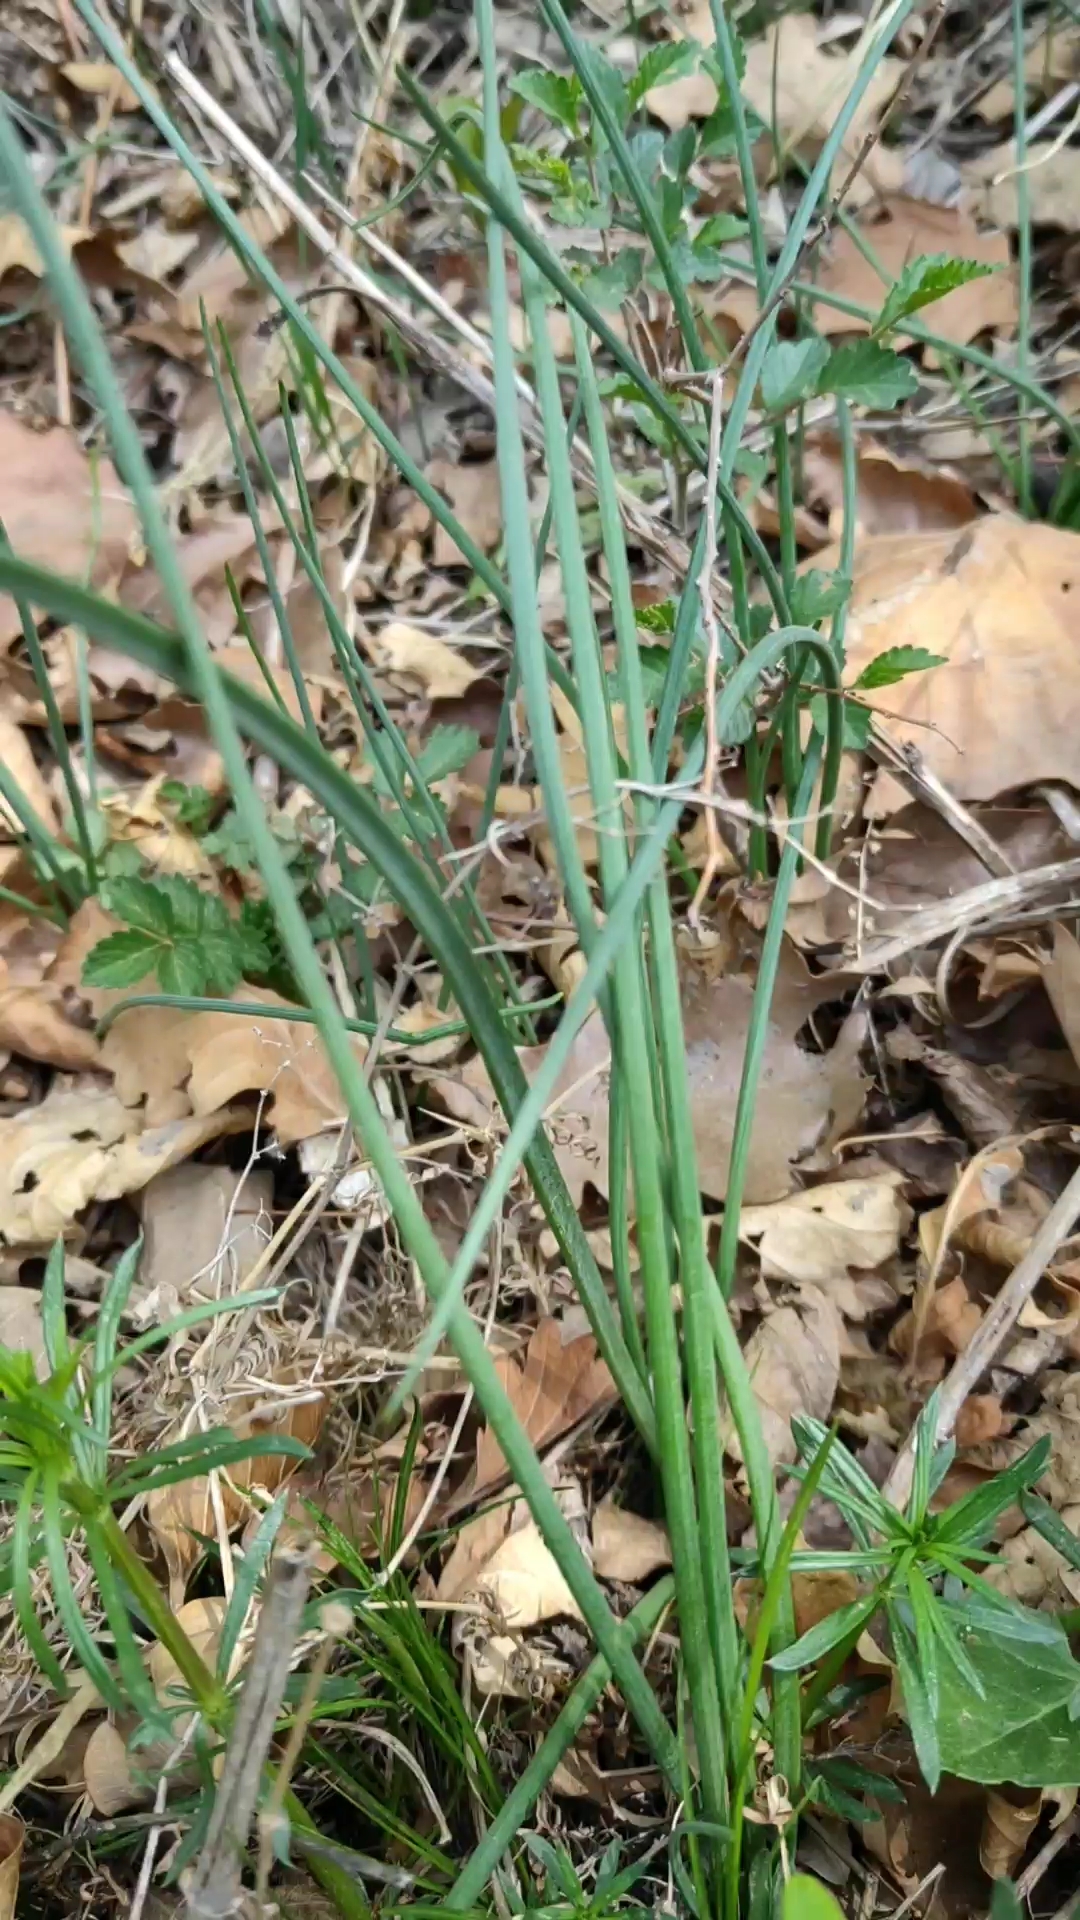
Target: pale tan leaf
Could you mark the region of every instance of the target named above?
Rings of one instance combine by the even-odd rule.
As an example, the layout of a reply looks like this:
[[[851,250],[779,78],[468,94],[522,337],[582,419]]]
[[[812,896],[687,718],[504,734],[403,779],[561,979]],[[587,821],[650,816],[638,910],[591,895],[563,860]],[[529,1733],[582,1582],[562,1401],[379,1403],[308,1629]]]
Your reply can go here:
[[[617,1505],[609,1495],[596,1508],[592,1523],[593,1569],[599,1577],[635,1584],[648,1578],[652,1573],[671,1565],[671,1543],[665,1527]]]
[[[529,1518],[524,1526],[511,1530],[477,1574],[470,1592],[491,1607],[505,1627],[520,1632],[558,1615],[581,1619],[581,1612],[552,1554],[533,1519]]]
[[[137,1205],[144,1236],[139,1272],[140,1318],[149,1324],[145,1303],[149,1297],[157,1299],[161,1321],[190,1303],[193,1296],[214,1299],[241,1289],[272,1233],[273,1176],[264,1168],[240,1174],[226,1166],[189,1163],[157,1176],[141,1191]]]
[[[1058,922],[1053,927],[1053,948],[1051,958],[1043,963],[1042,974],[1044,986],[1074,1059],[1080,1065],[1080,943],[1069,929]]]
[[[857,525],[860,535],[922,531],[964,526],[979,517],[982,509],[968,484],[936,464],[922,464],[900,457],[885,446],[860,436],[857,453]],[[803,454],[803,478],[808,502],[828,510],[830,536],[838,538],[843,527],[843,483],[839,441],[834,435],[822,433],[808,438]]]
[[[1017,294],[1006,233],[981,231],[968,214],[958,209],[935,206],[897,196],[882,207],[880,217],[864,227],[863,236],[880,261],[885,280],[870,264],[847,229],[837,230],[815,278],[821,289],[866,307],[874,317],[883,304],[890,285],[915,255],[945,253],[995,268],[991,274],[958,287],[920,311],[918,320],[935,333],[964,345],[985,329],[1011,331],[1017,319]],[[820,303],[815,316],[822,330],[831,334],[868,332],[870,322]]]
[[[794,1460],[797,1452],[790,1424],[795,1413],[828,1420],[838,1383],[843,1324],[835,1306],[815,1287],[803,1287],[795,1304],[774,1307],[768,1312],[745,1347],[745,1357],[770,1459],[776,1464]],[[729,1452],[741,1459],[741,1449],[730,1418],[725,1427],[725,1444]]]
[[[979,1847],[979,1859],[984,1870],[992,1880],[1011,1878],[1041,1817],[1043,1796],[1040,1789],[1002,1789],[988,1788]]]
[[[1068,144],[1058,147],[1054,141],[1036,142],[1028,146],[1025,166],[1032,223],[1071,232],[1080,231],[1080,202],[1076,193],[1075,148]],[[1013,139],[964,161],[960,171],[973,213],[997,227],[1009,230],[1019,226],[1019,207],[1017,185],[1017,154]]]
[[[1073,781],[1076,769],[1075,744],[1080,728],[1080,654],[1075,644],[1074,600],[1080,593],[1080,534],[996,512],[960,531],[869,538],[857,548],[847,632],[847,679],[849,683],[883,651],[913,642],[943,657],[945,663],[863,696],[880,713],[880,725],[899,743],[914,743],[931,771],[962,801],[986,799],[1047,780]],[[819,566],[836,565],[836,547],[817,557]]]
[[[897,1251],[911,1214],[899,1191],[904,1177],[898,1173],[867,1179],[836,1181],[793,1194],[770,1205],[744,1208],[740,1215],[740,1238],[757,1243],[763,1276],[816,1283],[824,1287],[853,1268],[876,1268]]]
[[[473,665],[459,648],[453,647],[440,637],[404,621],[392,621],[372,635],[369,644],[378,663],[390,672],[418,683],[427,697],[433,700],[459,698],[484,672],[484,668]]]
[[[446,497],[463,529],[483,552],[493,551],[502,537],[502,515],[497,462],[493,459],[481,463],[457,464],[441,456],[428,463],[425,476]],[[437,523],[434,530],[432,561],[436,568],[460,566],[468,564],[453,538]]]
[[[199,1477],[152,1490],[147,1497],[144,1511],[148,1526],[162,1553],[169,1574],[169,1600],[175,1614],[184,1604],[187,1577],[205,1551],[203,1540],[216,1538],[219,1523],[208,1477]],[[230,1531],[240,1522],[244,1509],[243,1502],[232,1490],[223,1476],[218,1475],[218,1496],[226,1527]]]
[[[59,426],[39,433],[11,412],[0,411],[0,521],[12,546],[21,559],[77,579],[100,590],[107,590],[122,572],[138,534],[138,518],[110,460],[101,455],[88,456],[73,433]],[[0,595],[0,645],[21,634],[21,621],[13,600]]]
[[[99,1064],[100,1047],[92,1030],[76,1025],[68,1016],[61,990],[51,983],[42,981],[34,985],[10,985],[5,982],[6,967],[0,960],[0,1046],[34,1060],[45,1062],[69,1072],[91,1070]]]
[[[188,1157],[207,1141],[250,1124],[250,1115],[230,1108],[146,1128],[141,1111],[124,1105],[113,1093],[101,1090],[81,1091],[55,1085],[40,1104],[0,1119],[0,1237],[11,1245],[50,1243],[71,1226],[81,1209],[94,1201],[118,1199],[139,1190],[157,1173]]]
[[[39,769],[25,730],[0,713],[0,759],[32,812],[51,834],[55,834],[59,826],[57,813],[45,781]],[[0,797],[0,831],[4,838],[17,837],[18,815],[5,798]]]
[[[441,1571],[436,1591],[437,1598],[444,1602],[454,1602],[475,1585],[481,1571],[501,1544],[509,1531],[516,1489],[511,1488],[493,1504],[467,1522],[455,1535],[450,1553]]]
[[[152,1798],[152,1790],[136,1782],[128,1756],[127,1744],[118,1728],[108,1721],[102,1721],[94,1728],[87,1746],[83,1761],[85,1789],[96,1812],[106,1818],[112,1818],[128,1809],[148,1803]]]
[[[121,113],[136,111],[140,105],[139,96],[115,66],[105,61],[72,60],[63,64],[59,70],[64,78],[79,91],[98,98],[110,100],[115,110]]]

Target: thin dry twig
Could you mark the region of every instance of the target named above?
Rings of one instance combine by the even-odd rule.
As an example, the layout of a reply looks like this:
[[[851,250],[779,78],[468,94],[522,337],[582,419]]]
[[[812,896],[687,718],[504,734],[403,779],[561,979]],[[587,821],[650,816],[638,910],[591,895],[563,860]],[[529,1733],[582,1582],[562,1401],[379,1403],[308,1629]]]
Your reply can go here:
[[[705,803],[706,857],[702,875],[687,915],[691,925],[698,925],[702,904],[706,901],[716,874],[724,863],[724,849],[719,830],[719,812],[709,804],[720,785],[718,769],[719,743],[716,727],[716,703],[720,658],[720,634],[712,587],[717,545],[717,520],[716,507],[723,410],[724,373],[718,368],[711,378],[711,405],[705,507],[705,536],[702,563],[697,586],[708,643],[705,697],[706,751],[702,790]]]
[[[912,912],[901,932],[878,942],[845,961],[844,971],[866,974],[887,970],[890,965],[913,951],[950,936],[958,927],[978,928],[984,932],[997,923],[1013,919],[1041,895],[1049,895],[1080,880],[1080,858],[1075,857],[990,881]],[[1053,910],[1048,900],[1046,912]]]

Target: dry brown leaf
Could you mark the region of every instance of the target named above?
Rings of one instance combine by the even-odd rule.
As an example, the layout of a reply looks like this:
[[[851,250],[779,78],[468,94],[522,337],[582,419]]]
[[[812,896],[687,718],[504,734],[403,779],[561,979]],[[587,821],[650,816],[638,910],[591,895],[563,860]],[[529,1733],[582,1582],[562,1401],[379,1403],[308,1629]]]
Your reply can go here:
[[[18,1895],[25,1830],[23,1822],[17,1815],[6,1813],[0,1816],[0,1920],[14,1920]]]
[[[121,1812],[152,1800],[152,1794],[147,1787],[139,1785],[134,1778],[129,1760],[126,1741],[118,1728],[108,1721],[101,1721],[92,1731],[83,1760],[83,1775],[86,1792],[96,1812],[107,1818],[113,1818]]]
[[[16,783],[31,811],[51,834],[55,834],[59,826],[56,810],[43,775],[39,769],[26,732],[4,715],[0,715],[0,759]],[[5,799],[0,796],[0,835],[5,838],[19,837],[18,816]],[[3,603],[0,601],[0,620],[3,616]]]
[[[59,426],[39,433],[11,412],[0,411],[0,518],[11,545],[21,559],[83,581],[102,592],[110,588],[123,572],[138,533],[138,518],[110,460],[100,455],[88,456],[73,433]],[[13,599],[0,595],[0,644],[6,644],[21,633],[21,621]]]
[[[795,1413],[828,1420],[838,1384],[843,1323],[835,1306],[818,1288],[802,1287],[794,1303],[770,1309],[743,1350],[761,1418],[767,1450],[774,1465],[795,1460],[797,1453],[790,1422]],[[741,1458],[741,1448],[731,1419],[725,1426],[725,1446],[734,1457]]]
[[[266,1247],[272,1231],[273,1178],[268,1169],[253,1169],[241,1174],[226,1166],[188,1163],[157,1176],[140,1193],[137,1204],[143,1235],[137,1307],[140,1322],[165,1321],[195,1298],[215,1299],[243,1288],[249,1272]]]
[[[857,449],[857,525],[860,536],[962,527],[980,516],[983,510],[967,483],[938,466],[921,466],[893,454],[886,446],[861,438]],[[828,510],[830,538],[840,538],[843,514],[843,483],[839,441],[833,435],[820,434],[808,439],[803,456],[803,478],[808,502]]]
[[[832,129],[849,93],[862,56],[859,46],[843,56],[819,47],[816,21],[811,15],[787,14],[748,46],[742,95],[767,124],[774,125],[782,148],[815,156]],[[904,63],[886,55],[878,64],[842,141],[834,171],[846,177],[867,136],[895,90],[904,72]],[[644,98],[649,111],[674,131],[693,118],[706,118],[715,108],[719,92],[710,77],[702,72],[651,89]],[[872,151],[849,188],[848,205],[857,205],[879,192],[896,190],[902,176],[902,159],[881,146]],[[715,37],[709,0],[699,0],[684,19],[670,18],[670,31],[711,46]]]
[[[218,1530],[217,1510],[209,1479],[201,1477],[155,1489],[147,1496],[145,1511],[146,1522],[164,1558],[169,1578],[169,1600],[174,1613],[178,1613],[184,1604],[187,1578],[205,1551],[203,1540],[216,1539]],[[243,1516],[244,1504],[222,1475],[217,1475],[217,1495],[227,1532],[233,1531]]]
[[[1073,80],[1080,71],[1080,34],[1064,19],[1055,17],[1051,25],[1030,44],[1024,56],[1024,71],[1029,90],[1035,94],[1047,95],[1055,91],[1060,82]],[[974,103],[973,110],[984,121],[991,122],[1013,118],[1016,101],[1016,92],[1011,75],[996,82]]]
[[[461,465],[441,456],[428,463],[425,476],[447,499],[463,529],[483,552],[492,552],[502,538],[502,515],[497,462],[493,460]],[[432,563],[436,569],[468,565],[457,544],[441,525],[436,524],[433,537]]]
[[[795,1186],[794,1165],[852,1129],[861,1111],[867,1084],[857,1061],[864,1031],[860,1016],[846,1023],[830,1054],[810,1054],[795,1039],[819,1002],[818,992],[788,949],[770,1011],[746,1180],[749,1205],[779,1199]],[[710,980],[707,970],[688,964],[683,977],[683,1017],[692,1114],[702,1192],[719,1201],[725,1197],[737,1098],[754,991],[752,980],[740,974]],[[587,1183],[608,1194],[608,1079],[611,1052],[601,1016],[593,1012],[580,1029],[548,1110],[547,1131],[570,1193],[579,1206]],[[450,1113],[489,1134],[500,1122],[483,1063],[474,1057],[454,1076],[433,1076],[432,1083]],[[532,1077],[545,1053],[540,1047],[518,1053],[527,1077]]]
[[[1004,1413],[999,1396],[992,1394],[972,1394],[963,1402],[956,1419],[954,1432],[957,1446],[962,1449],[984,1444],[998,1438],[1006,1428],[1009,1419]]]
[[[795,1612],[795,1635],[800,1637],[844,1607],[859,1599],[859,1583],[853,1574],[842,1569],[794,1572],[790,1582]],[[761,1591],[761,1581],[744,1577],[735,1580],[733,1591],[736,1616],[747,1637],[751,1639],[758,1626]]]
[[[988,1788],[979,1847],[979,1859],[984,1870],[992,1880],[1012,1877],[1041,1818],[1043,1797],[1040,1789]]]
[[[7,213],[0,217],[0,282],[10,272],[24,272],[36,278],[42,278],[44,271],[43,263],[24,220],[17,213]],[[58,236],[66,252],[70,254],[78,245],[89,237],[89,228],[63,225],[57,229]]]
[[[518,1633],[560,1615],[580,1620],[581,1612],[551,1551],[543,1539],[535,1521],[530,1515],[522,1526],[512,1527],[484,1565],[478,1570],[465,1596],[479,1598],[496,1613],[501,1626]]]
[[[390,672],[417,683],[430,700],[457,699],[485,672],[484,667],[473,665],[460,649],[451,646],[440,637],[404,621],[393,621],[371,636],[369,644],[377,663]]]
[[[1080,201],[1076,193],[1076,149],[1068,144],[1059,148],[1051,141],[1032,144],[1027,148],[1026,169],[1032,224],[1074,232],[1080,230]],[[962,163],[961,175],[971,209],[981,219],[1005,230],[1018,228],[1019,222],[1017,183],[1017,158],[1015,144],[1011,139]]]
[[[962,1274],[936,1288],[927,1305],[923,1327],[919,1330],[914,1369],[920,1381],[930,1382],[941,1378],[949,1361],[966,1348],[981,1323],[983,1310],[970,1295]],[[911,1358],[916,1330],[916,1315],[909,1311],[893,1328],[889,1337],[889,1346],[902,1357]]]
[[[459,1600],[466,1591],[475,1586],[481,1571],[504,1540],[510,1528],[517,1490],[512,1486],[499,1500],[468,1521],[456,1534],[449,1555],[441,1570],[435,1596],[445,1604]]]
[[[0,1290],[0,1346],[10,1350],[29,1353],[33,1356],[38,1379],[46,1379],[50,1371],[41,1318],[41,1295],[37,1290],[19,1285],[1,1285]]]
[[[895,1173],[872,1178],[835,1181],[793,1194],[770,1205],[744,1208],[740,1215],[740,1238],[757,1242],[763,1277],[816,1283],[826,1288],[853,1268],[874,1269],[895,1254],[912,1215],[900,1192],[904,1177]]]
[[[63,77],[78,91],[102,99],[108,99],[117,113],[128,113],[137,110],[140,105],[139,96],[115,66],[105,61],[74,60],[62,64],[59,70]]]
[[[32,985],[8,984],[6,964],[0,959],[0,1047],[71,1072],[91,1070],[99,1063],[100,1048],[93,1031],[76,1024],[69,1018],[61,989],[50,982],[40,981]]]
[[[646,1579],[655,1572],[671,1565],[671,1543],[665,1526],[616,1505],[612,1497],[608,1496],[596,1507],[592,1523],[592,1568],[599,1577],[635,1584]]]
[[[943,657],[944,664],[863,697],[880,712],[882,728],[896,741],[915,743],[929,769],[962,801],[986,799],[1043,781],[1075,779],[1075,743],[1080,727],[1080,652],[1075,645],[1073,596],[1080,593],[1080,534],[998,513],[986,515],[961,532],[876,536],[857,547],[847,633],[847,677],[850,682],[881,652],[913,641]],[[831,547],[817,564],[836,565],[837,550]]]
[[[239,1439],[261,1440],[280,1437],[290,1438],[313,1450],[319,1440],[329,1407],[329,1397],[324,1390],[312,1387],[296,1368],[277,1368],[272,1377],[275,1387],[287,1391],[254,1401],[232,1402],[230,1424]],[[236,1486],[246,1491],[256,1487],[273,1495],[299,1464],[294,1457],[273,1453],[253,1455],[250,1459],[237,1462],[228,1471]]]
[[[156,1174],[190,1156],[207,1141],[250,1125],[248,1112],[222,1107],[203,1116],[175,1119],[163,1125],[146,1126],[141,1111],[123,1104],[114,1093],[98,1089],[83,1090],[56,1084],[40,1104],[0,1119],[0,1241],[9,1245],[50,1243],[70,1228],[82,1208],[94,1201],[118,1199],[142,1189]]]
[[[881,218],[862,226],[863,237],[878,257],[885,277],[883,281],[846,230],[836,231],[829,251],[823,256],[816,278],[819,288],[866,307],[872,317],[878,312],[891,285],[911,259],[921,254],[946,253],[996,268],[990,275],[962,285],[920,311],[919,318],[932,332],[963,345],[985,330],[1011,331],[1017,320],[1017,296],[1007,237],[1003,232],[982,232],[966,212],[897,196],[884,204]],[[815,314],[821,329],[831,334],[868,331],[871,322],[819,303]]]
[[[540,1321],[521,1359],[509,1355],[496,1363],[504,1386],[534,1448],[541,1450],[592,1412],[611,1402],[616,1392],[607,1366],[599,1356],[594,1336],[585,1333],[564,1343],[562,1324],[551,1315]],[[507,1470],[502,1450],[493,1431],[485,1426],[477,1436],[475,1478],[469,1492],[475,1498],[501,1481]]]

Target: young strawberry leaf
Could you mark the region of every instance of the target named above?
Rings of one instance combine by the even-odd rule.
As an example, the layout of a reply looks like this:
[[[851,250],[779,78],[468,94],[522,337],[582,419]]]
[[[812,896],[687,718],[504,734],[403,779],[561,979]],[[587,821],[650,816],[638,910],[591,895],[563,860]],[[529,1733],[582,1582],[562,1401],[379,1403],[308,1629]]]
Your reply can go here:
[[[829,354],[817,384],[817,392],[833,394],[859,404],[881,410],[891,409],[917,390],[918,380],[914,367],[902,356],[874,340],[867,339],[845,344]]]
[[[926,670],[945,663],[945,657],[918,646],[902,645],[883,651],[864,668],[854,683],[856,689],[864,691],[880,688],[897,683],[910,673]]]
[[[810,568],[793,582],[788,595],[792,624],[811,626],[831,617],[843,606],[851,590],[851,579],[840,572],[827,572],[821,569]]]
[[[830,355],[827,343],[814,336],[803,340],[776,342],[771,346],[762,366],[760,384],[762,404],[769,414],[781,414],[816,392]]]
[[[479,734],[467,726],[439,725],[434,728],[417,759],[418,768],[426,783],[431,785],[464,767],[480,748]]]
[[[631,112],[635,111],[651,88],[685,77],[697,67],[701,49],[692,39],[655,45],[646,52],[636,72],[630,79],[627,86],[627,95]]]
[[[936,301],[957,288],[992,273],[993,268],[970,259],[958,259],[945,254],[917,256],[906,265],[890,291],[873,325],[872,336],[884,335],[907,316]]]

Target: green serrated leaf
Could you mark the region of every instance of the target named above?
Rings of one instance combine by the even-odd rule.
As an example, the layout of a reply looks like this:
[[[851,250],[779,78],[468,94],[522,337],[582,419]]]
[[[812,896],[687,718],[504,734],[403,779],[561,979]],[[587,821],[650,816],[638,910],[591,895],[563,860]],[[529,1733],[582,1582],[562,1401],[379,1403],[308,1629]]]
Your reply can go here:
[[[891,289],[873,325],[872,335],[879,336],[894,328],[903,318],[938,300],[957,288],[993,272],[994,268],[970,259],[954,258],[946,254],[918,256],[907,264]]]
[[[646,52],[637,70],[628,83],[627,92],[630,110],[634,110],[652,88],[684,77],[696,69],[700,56],[699,46],[692,39],[655,45]]]
[[[163,950],[163,942],[142,931],[133,929],[110,934],[95,944],[87,955],[82,968],[82,982],[89,986],[110,989],[127,989],[137,985],[156,972]]]
[[[818,382],[817,391],[822,394],[833,394],[859,404],[882,410],[891,409],[917,390],[918,380],[914,367],[902,356],[872,338],[846,343],[828,355]]]
[[[803,340],[775,342],[770,348],[763,363],[760,378],[761,403],[769,414],[783,413],[818,391],[819,382],[830,356],[828,344],[814,336]]]
[[[884,651],[867,664],[853,684],[859,690],[870,690],[895,684],[911,673],[926,670],[946,663],[945,657],[916,646],[902,645]]]
[[[175,924],[169,896],[158,882],[133,877],[113,880],[103,892],[102,901],[107,911],[130,927],[164,940],[172,939]]]
[[[433,784],[465,766],[479,749],[480,739],[475,730],[467,726],[443,724],[435,727],[417,758],[417,764],[426,783]]]
[[[792,622],[799,625],[814,626],[836,614],[845,603],[851,590],[851,579],[840,572],[811,568],[798,576],[793,582],[788,595]]]
[[[661,634],[670,634],[674,633],[677,608],[674,600],[669,598],[649,606],[637,609],[635,615],[635,620],[638,627],[649,632]]]
[[[600,308],[617,309],[640,283],[644,267],[644,254],[641,249],[628,246],[620,249],[610,261],[602,263],[580,249],[568,249],[563,258],[581,270],[575,274],[582,291]]]
[[[573,135],[578,133],[578,114],[584,95],[580,80],[574,75],[567,76],[540,69],[530,69],[514,76],[510,83],[511,91],[542,112]]]

